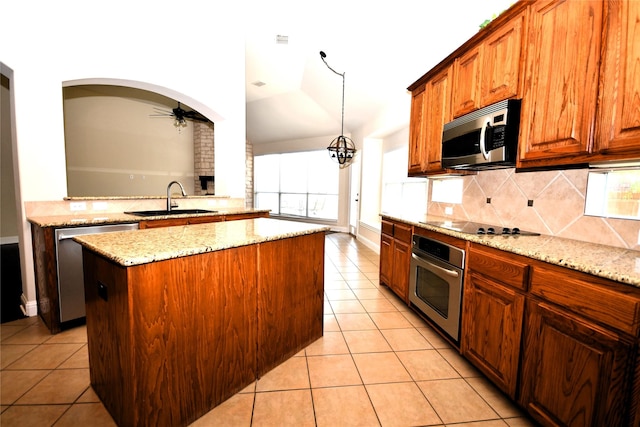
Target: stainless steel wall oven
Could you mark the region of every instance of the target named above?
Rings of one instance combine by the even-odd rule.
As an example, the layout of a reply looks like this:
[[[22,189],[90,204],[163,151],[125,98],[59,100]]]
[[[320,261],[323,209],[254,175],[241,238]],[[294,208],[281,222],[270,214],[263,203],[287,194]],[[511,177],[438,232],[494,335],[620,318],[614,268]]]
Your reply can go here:
[[[424,236],[413,234],[409,291],[409,297],[410,303],[432,321],[455,342],[459,343],[460,333],[460,324],[465,256],[464,250]]]

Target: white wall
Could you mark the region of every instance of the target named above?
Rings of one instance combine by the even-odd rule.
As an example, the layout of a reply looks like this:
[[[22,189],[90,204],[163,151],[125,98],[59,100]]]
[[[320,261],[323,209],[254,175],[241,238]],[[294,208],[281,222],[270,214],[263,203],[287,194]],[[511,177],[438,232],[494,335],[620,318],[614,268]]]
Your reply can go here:
[[[63,82],[81,79],[117,79],[145,82],[170,89],[179,95],[174,98],[187,97],[197,101],[188,104],[205,115],[220,117],[216,122],[216,193],[244,198],[245,151],[244,43],[241,23],[244,13],[237,7],[201,0],[178,4],[166,1],[131,1],[117,0],[102,3],[98,9],[94,3],[77,0],[52,2],[41,0],[28,2],[12,1],[3,3],[0,37],[3,41],[0,60],[14,71],[15,123],[19,178],[17,190],[22,201],[59,200],[66,196],[62,90]],[[26,262],[24,293],[29,301],[35,301],[35,291],[29,229],[23,205],[20,220],[21,258]]]

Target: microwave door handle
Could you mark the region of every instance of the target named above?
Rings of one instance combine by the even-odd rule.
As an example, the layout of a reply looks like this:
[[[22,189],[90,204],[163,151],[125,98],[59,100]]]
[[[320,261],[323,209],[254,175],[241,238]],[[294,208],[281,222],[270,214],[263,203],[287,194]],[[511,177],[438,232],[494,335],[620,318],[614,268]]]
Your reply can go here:
[[[490,128],[490,123],[488,122],[484,122],[481,129],[480,136],[480,150],[485,160],[489,160],[489,154],[486,150],[486,145],[485,141],[486,131],[489,126]]]
[[[441,267],[429,262],[422,258],[412,253],[412,257],[418,261],[419,261],[426,264],[431,268],[452,277],[458,277],[459,275],[458,271],[451,270]]]

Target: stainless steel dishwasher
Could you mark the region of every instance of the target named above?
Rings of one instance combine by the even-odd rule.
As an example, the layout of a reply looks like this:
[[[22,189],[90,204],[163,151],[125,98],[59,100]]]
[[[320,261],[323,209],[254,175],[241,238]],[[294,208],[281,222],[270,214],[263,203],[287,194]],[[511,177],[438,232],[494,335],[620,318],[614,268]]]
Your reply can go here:
[[[82,318],[86,316],[85,307],[83,266],[82,257],[82,246],[73,240],[74,236],[132,230],[138,229],[138,223],[107,225],[67,228],[55,230],[59,302],[60,318],[61,322]]]

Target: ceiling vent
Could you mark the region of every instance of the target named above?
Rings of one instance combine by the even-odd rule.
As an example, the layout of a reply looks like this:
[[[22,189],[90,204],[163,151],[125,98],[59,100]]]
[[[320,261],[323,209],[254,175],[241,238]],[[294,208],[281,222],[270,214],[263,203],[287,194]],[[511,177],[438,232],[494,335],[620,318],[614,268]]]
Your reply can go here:
[[[277,35],[276,38],[276,44],[282,44],[287,45],[288,43],[288,36],[284,35]]]

